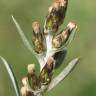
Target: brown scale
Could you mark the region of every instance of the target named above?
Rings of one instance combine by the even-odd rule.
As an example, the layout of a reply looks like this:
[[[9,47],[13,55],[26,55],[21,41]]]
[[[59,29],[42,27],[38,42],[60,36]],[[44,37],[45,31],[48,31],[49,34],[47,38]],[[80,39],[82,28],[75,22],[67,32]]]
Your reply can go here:
[[[26,95],[27,96],[34,96],[34,94],[32,92],[28,91]]]
[[[42,70],[39,77],[40,78],[40,82],[43,84],[48,84],[50,82],[53,70],[55,61],[53,58],[54,57],[49,57],[47,62],[43,69]]]
[[[41,53],[45,50],[44,47],[44,43],[43,45],[44,40],[43,42],[44,37],[43,39],[43,34],[40,29],[39,23],[35,21],[35,22],[32,23],[32,30],[33,28],[32,37],[33,35],[32,40],[34,48],[34,49],[37,53]]]
[[[53,47],[59,48],[60,47],[67,41],[69,37],[72,30],[71,31],[69,27],[66,27],[63,32],[54,37],[52,41]]]
[[[38,78],[35,73],[35,72],[31,74],[26,75],[28,76],[29,83],[33,90],[36,90],[40,88],[41,87],[40,82]]]
[[[65,16],[67,8],[68,0],[63,0],[65,1],[59,0],[54,0],[54,1],[52,5],[53,6],[48,7],[50,8],[48,15],[46,16],[46,20],[47,21],[45,22],[50,22],[51,19],[52,25],[50,27],[52,28],[52,32],[57,32],[59,28],[59,26],[63,23]],[[47,23],[46,24],[46,29],[48,29],[47,26],[48,28]]]

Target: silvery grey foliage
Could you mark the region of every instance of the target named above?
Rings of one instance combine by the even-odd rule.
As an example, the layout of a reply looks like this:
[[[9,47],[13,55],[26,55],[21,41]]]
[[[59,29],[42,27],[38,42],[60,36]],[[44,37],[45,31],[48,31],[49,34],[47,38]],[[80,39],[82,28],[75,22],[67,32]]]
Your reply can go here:
[[[1,55],[0,58],[6,69],[12,82],[12,84],[15,90],[16,94],[16,96],[20,96],[19,88],[17,83],[16,78],[11,67],[7,62]]]
[[[34,45],[31,45],[24,33],[22,29],[17,21],[13,15],[12,14],[12,19],[17,29],[23,43],[27,48],[37,59],[40,65],[40,72],[39,76],[36,74],[35,65],[34,63],[30,64],[28,64],[27,71],[28,71],[27,75],[23,78],[22,79],[22,84],[23,84],[20,91],[21,91],[21,96],[43,96],[45,92],[49,92],[50,91],[58,85],[61,81],[65,79],[65,78],[72,70],[77,63],[79,59],[80,58],[76,58],[71,61],[62,71],[61,73],[54,78],[53,79],[54,71],[56,68],[57,60],[55,57],[56,53],[62,51],[64,51],[71,42],[73,40],[75,32],[76,32],[77,26],[74,22],[69,22],[66,27],[59,32],[60,26],[63,22],[65,17],[66,12],[68,3],[68,0],[54,0],[52,4],[49,8],[45,19],[44,27],[42,29],[38,21],[36,21],[32,22],[32,44]],[[0,57],[4,64],[8,72],[15,90],[16,94],[16,96],[20,96],[18,85],[16,82],[15,77],[12,70],[6,60],[2,57]],[[59,58],[58,59],[59,61]]]

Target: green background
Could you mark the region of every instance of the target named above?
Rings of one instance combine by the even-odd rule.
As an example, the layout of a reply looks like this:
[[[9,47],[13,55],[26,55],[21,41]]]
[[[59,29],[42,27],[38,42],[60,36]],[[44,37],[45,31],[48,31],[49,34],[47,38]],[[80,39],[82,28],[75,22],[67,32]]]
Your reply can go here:
[[[68,46],[67,50],[67,54],[63,64],[57,69],[55,75],[59,73],[68,62],[74,58],[80,56],[81,58],[80,62],[78,64],[68,77],[55,88],[50,92],[45,95],[48,96],[96,96],[96,0],[69,0],[69,3],[65,21],[62,27],[66,26],[66,24],[70,21],[74,21],[77,23],[78,27],[75,37],[71,44]],[[12,67],[17,78],[17,80],[20,86],[21,86],[21,79],[26,75],[27,71],[26,66],[27,68],[27,64],[31,63],[35,63],[36,65],[37,72],[39,72],[39,65],[36,59],[23,44],[15,26],[13,22],[12,21],[11,15],[13,14],[16,19],[19,23],[24,31],[25,34],[30,42],[31,44],[32,34],[31,24],[33,20],[38,20],[41,24],[42,27],[44,22],[44,17],[45,17],[47,13],[48,7],[51,4],[52,0],[0,0],[0,55],[4,57]],[[9,77],[6,71],[2,65],[2,63],[0,60],[0,96],[15,96],[15,93]]]

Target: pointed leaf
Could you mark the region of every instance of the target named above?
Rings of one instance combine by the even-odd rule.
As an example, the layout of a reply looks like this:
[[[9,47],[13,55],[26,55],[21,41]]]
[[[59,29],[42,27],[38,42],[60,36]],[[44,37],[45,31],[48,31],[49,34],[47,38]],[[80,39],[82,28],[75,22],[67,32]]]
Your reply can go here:
[[[32,47],[29,42],[25,35],[20,26],[12,14],[12,19],[16,27],[21,38],[24,44],[28,49],[30,51],[35,54]]]
[[[11,67],[4,58],[0,56],[0,58],[2,61],[6,69],[11,80],[16,93],[16,96],[20,96],[19,88],[17,82],[16,78]]]
[[[66,68],[64,68],[64,69],[58,76],[53,79],[49,85],[48,90],[46,91],[50,91],[51,90],[63,80],[65,79],[65,78],[72,70],[77,63],[79,59],[80,58],[76,58],[74,59],[68,64]]]
[[[45,64],[44,57],[42,54],[37,54],[33,49],[25,35],[20,26],[12,14],[12,19],[16,27],[21,38],[25,46],[27,47],[30,52],[34,54],[35,57],[36,55],[37,60],[38,60],[40,65],[40,69],[42,69],[43,65],[41,64]]]

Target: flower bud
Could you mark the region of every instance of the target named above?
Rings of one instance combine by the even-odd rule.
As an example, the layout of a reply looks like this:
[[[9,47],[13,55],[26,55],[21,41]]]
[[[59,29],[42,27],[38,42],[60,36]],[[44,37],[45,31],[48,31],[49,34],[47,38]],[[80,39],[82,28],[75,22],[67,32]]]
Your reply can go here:
[[[21,95],[24,96],[34,96],[32,92],[28,91],[27,87],[26,86],[22,86],[24,87],[21,87]]]
[[[59,34],[53,38],[52,43],[54,48],[59,48],[60,47],[64,44],[65,44],[67,40],[68,40],[70,35],[72,31],[76,26],[76,24],[72,22],[69,22],[69,23],[62,33]]]
[[[52,74],[55,62],[54,58],[53,57],[49,57],[45,65],[40,74],[39,79],[40,77],[40,82],[44,84],[48,84],[50,82],[51,78],[52,75],[50,74]]]
[[[67,7],[68,1],[69,0],[54,0],[53,4],[49,7],[48,13],[45,20],[46,22],[45,21],[44,31],[45,35],[46,34],[50,31],[54,33],[58,31],[59,26],[62,24],[65,17]],[[48,30],[49,30],[49,31],[48,32]]]
[[[73,22],[69,22],[70,23],[66,26],[70,29],[71,32],[76,26],[77,25]]]
[[[28,77],[24,77],[22,80],[22,84],[25,86],[29,85],[28,84]]]
[[[21,95],[23,96],[27,96],[27,87],[25,86],[24,85],[21,89]]]
[[[48,9],[48,11],[50,14],[53,8],[53,6],[50,6]]]
[[[28,76],[30,85],[32,88],[32,89],[36,90],[40,88],[40,85],[39,80],[36,74],[35,73],[35,64],[29,64],[28,67],[28,74],[29,72]]]
[[[32,23],[32,28],[35,33],[38,33],[40,28],[40,26],[38,22],[36,21]]]
[[[52,6],[54,6],[52,7],[58,11],[60,8],[60,2],[53,2]]]
[[[39,22],[36,21],[32,23],[32,30],[33,28],[32,37],[33,35],[32,40],[33,46],[36,53],[41,53],[45,50],[44,45],[44,39],[42,31],[41,33]]]
[[[28,64],[27,70],[28,68],[28,72],[30,75],[34,74],[35,68],[35,64]]]

